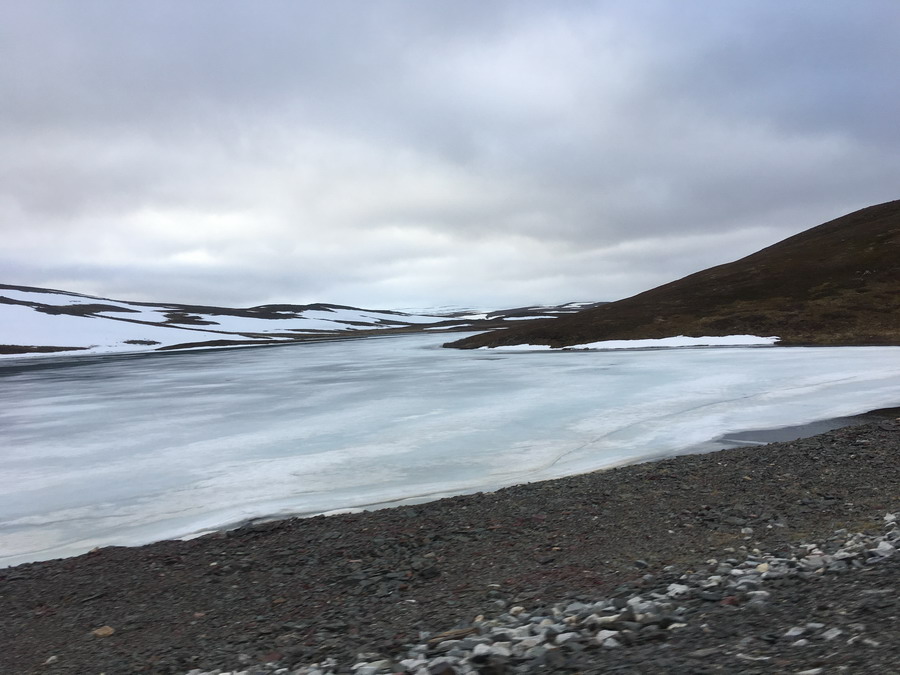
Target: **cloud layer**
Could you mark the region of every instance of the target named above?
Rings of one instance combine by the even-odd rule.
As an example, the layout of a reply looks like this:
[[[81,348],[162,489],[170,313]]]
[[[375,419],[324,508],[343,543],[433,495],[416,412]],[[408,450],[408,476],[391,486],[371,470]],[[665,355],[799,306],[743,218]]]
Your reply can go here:
[[[0,268],[4,282],[57,287],[121,298],[229,304],[324,301],[365,306],[402,307],[453,304],[494,307],[531,303],[618,299],[713,264],[726,262],[856,208],[896,198],[900,168],[900,100],[894,70],[900,59],[900,7],[892,0],[868,2],[863,13],[855,3],[703,2],[376,2],[44,2],[39,0],[0,7]]]

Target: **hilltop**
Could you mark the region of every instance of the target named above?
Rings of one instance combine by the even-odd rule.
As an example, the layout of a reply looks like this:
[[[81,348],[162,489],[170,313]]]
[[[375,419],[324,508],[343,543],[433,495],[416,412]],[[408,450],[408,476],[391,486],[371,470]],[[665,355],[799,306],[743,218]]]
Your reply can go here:
[[[447,347],[472,348],[526,344],[565,347],[604,340],[658,338],[675,336],[778,335],[782,345],[900,345],[900,200],[863,209],[812,228],[734,262],[713,267],[634,296],[549,321],[537,321],[448,343]]]

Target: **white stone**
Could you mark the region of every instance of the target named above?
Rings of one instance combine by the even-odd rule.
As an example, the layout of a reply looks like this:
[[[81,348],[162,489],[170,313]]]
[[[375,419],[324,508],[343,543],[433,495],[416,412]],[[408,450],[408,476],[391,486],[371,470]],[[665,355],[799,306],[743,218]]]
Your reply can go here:
[[[597,643],[603,645],[605,641],[618,635],[618,631],[606,630],[600,630],[595,636],[594,638]]]
[[[459,659],[444,656],[442,657],[438,657],[432,660],[431,663],[432,666],[441,664],[446,663],[453,666],[458,665]]]
[[[843,633],[843,631],[837,628],[832,628],[822,633],[822,638],[828,641],[835,639]]]
[[[690,591],[690,587],[682,584],[672,583],[667,588],[666,595],[673,598],[680,597],[686,594]]]
[[[499,642],[493,644],[491,648],[491,653],[496,656],[507,657],[511,656],[510,646],[510,642]]]
[[[531,636],[532,629],[530,624],[525,625],[513,629],[510,633],[514,639],[523,639]]]
[[[555,639],[555,643],[560,645],[573,639],[577,639],[579,636],[579,634],[575,632],[565,632],[557,635]]]
[[[739,653],[734,656],[739,659],[747,661],[767,661],[772,658],[768,656],[754,656],[747,654]]]
[[[885,557],[892,556],[895,552],[895,547],[890,543],[886,541],[882,540],[874,550],[873,548],[873,552],[880,556]]]

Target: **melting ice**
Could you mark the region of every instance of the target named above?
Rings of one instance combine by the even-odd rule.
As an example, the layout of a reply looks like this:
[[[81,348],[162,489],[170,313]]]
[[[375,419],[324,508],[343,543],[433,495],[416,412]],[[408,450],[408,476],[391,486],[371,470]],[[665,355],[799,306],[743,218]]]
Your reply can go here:
[[[785,348],[779,347],[728,347],[611,351],[460,351],[439,348],[445,335],[420,335],[186,353],[10,359],[0,364],[0,565],[78,554],[100,545],[133,545],[227,526],[252,518],[286,514],[311,514],[428,499],[565,475],[687,451],[726,433],[804,423],[898,404],[900,400],[900,347]]]

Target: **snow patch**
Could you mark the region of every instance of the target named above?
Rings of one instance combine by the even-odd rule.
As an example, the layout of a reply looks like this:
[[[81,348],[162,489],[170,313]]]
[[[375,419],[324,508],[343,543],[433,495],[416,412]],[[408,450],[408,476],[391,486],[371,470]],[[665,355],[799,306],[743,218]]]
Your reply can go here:
[[[441,326],[427,327],[423,330],[430,331],[437,331],[453,329],[470,326],[473,324],[467,323],[463,323],[459,324],[453,324]]]
[[[699,337],[677,336],[665,338],[625,340],[608,340],[556,348],[545,345],[533,345],[527,344],[492,347],[480,347],[481,350],[508,351],[556,351],[641,349],[660,348],[706,347],[771,346],[777,343],[780,338],[776,336],[763,337],[751,335],[731,335],[729,336],[707,336]]]
[[[29,307],[20,305],[1,305],[3,322],[0,331],[0,344],[21,345],[43,345],[86,348],[76,353],[103,353],[125,351],[140,351],[147,348],[139,345],[127,344],[126,340],[146,340],[156,343],[149,348],[173,345],[185,342],[197,342],[222,339],[229,336],[211,332],[187,330],[177,327],[143,324],[91,316],[67,315],[51,315],[36,311]]]
[[[0,288],[0,295],[17,302],[33,303],[38,306],[0,303],[0,345],[27,347],[66,347],[81,348],[74,352],[56,352],[55,355],[150,351],[171,345],[227,340],[247,340],[259,335],[262,343],[326,333],[345,333],[363,330],[380,330],[414,325],[419,326],[447,321],[447,317],[329,306],[303,311],[252,315],[255,310],[232,310],[221,308],[221,313],[188,306],[137,304],[64,292],[36,291]],[[63,309],[80,305],[101,305],[107,308],[96,311],[86,308],[81,312]],[[53,355],[31,353],[1,355],[10,358]],[[63,308],[58,314],[41,309]]]

